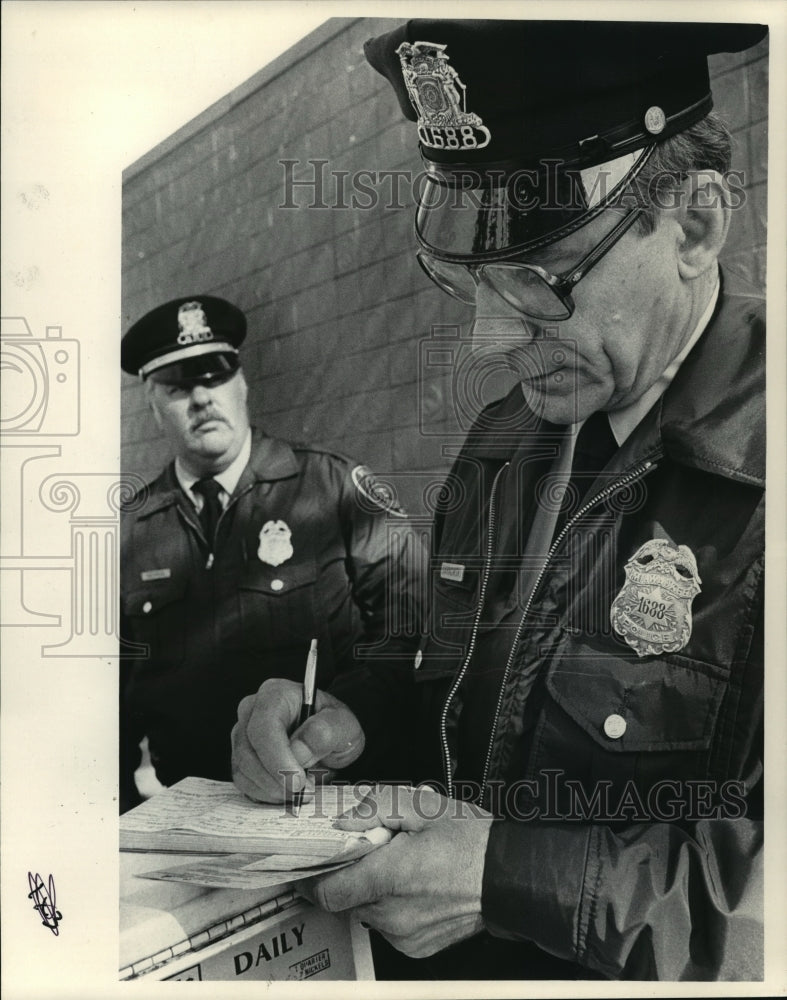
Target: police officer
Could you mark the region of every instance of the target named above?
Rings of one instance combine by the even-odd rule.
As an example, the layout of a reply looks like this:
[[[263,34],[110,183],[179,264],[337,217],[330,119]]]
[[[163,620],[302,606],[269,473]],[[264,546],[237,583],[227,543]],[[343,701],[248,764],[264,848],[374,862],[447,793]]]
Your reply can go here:
[[[380,653],[381,643],[409,645],[407,618],[394,618],[386,601],[389,585],[406,588],[397,613],[410,615],[418,599],[419,544],[397,529],[392,543],[391,524],[401,529],[403,513],[366,468],[324,449],[286,444],[249,427],[248,390],[237,352],[246,334],[246,317],[235,305],[214,296],[194,295],[169,301],[141,317],[122,338],[122,369],[140,377],[157,423],[176,456],[162,474],[130,500],[123,515],[121,564],[122,638],[134,647],[125,659],[121,711],[121,781],[125,808],[139,801],[132,775],[139,761],[139,741],[146,735],[158,779],[168,785],[189,774],[230,780],[230,734],[239,701],[271,676],[302,679],[310,638],[318,638],[318,682],[326,686],[336,673],[354,666],[359,642]]]
[[[426,174],[415,221],[420,263],[441,290],[476,306],[475,331],[507,354],[519,377],[513,392],[481,413],[446,484],[465,500],[436,522],[429,624],[409,677],[382,669],[337,680],[313,717],[287,742],[292,700],[286,682],[270,682],[241,704],[234,739],[235,782],[246,793],[276,801],[283,797],[281,770],[310,767],[352,741],[354,761],[341,772],[437,782],[440,792],[380,790],[347,824],[408,831],[348,869],[314,880],[311,894],[329,911],[353,910],[416,965],[387,960],[386,974],[399,978],[515,978],[756,979],[762,976],[761,850],[764,480],[764,336],[761,301],[734,289],[718,265],[736,194],[727,182],[730,137],[712,110],[706,55],[746,48],[766,34],[759,26],[626,23],[413,21],[366,44],[368,61],[392,83],[405,117],[416,123]]]

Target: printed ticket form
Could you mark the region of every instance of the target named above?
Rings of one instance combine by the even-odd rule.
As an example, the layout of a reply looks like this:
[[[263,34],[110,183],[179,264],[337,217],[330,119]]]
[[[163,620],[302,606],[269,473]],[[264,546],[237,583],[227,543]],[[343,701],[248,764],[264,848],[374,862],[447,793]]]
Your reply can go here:
[[[189,862],[145,873],[142,877],[187,882],[214,887],[258,889],[289,882],[348,864],[391,840],[391,831],[379,827],[360,833],[335,829],[333,820],[363,800],[369,785],[318,785],[313,799],[304,803],[297,818],[282,804],[259,804],[248,799],[231,783],[188,777],[123,815],[120,820],[120,850],[191,854]]]

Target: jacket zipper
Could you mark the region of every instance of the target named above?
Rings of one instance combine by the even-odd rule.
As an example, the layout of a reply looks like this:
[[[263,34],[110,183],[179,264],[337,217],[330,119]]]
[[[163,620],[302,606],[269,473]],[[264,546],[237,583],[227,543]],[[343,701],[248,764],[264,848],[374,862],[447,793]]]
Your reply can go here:
[[[519,640],[535,594],[558,546],[570,528],[596,504],[648,472],[655,466],[650,460],[638,466],[586,502],[567,522],[552,544],[532,588],[514,637],[501,684],[494,716],[477,804],[483,803],[496,733],[498,727],[504,694]],[[479,607],[474,624],[468,655],[458,676],[449,693],[441,718],[441,738],[448,796],[452,795],[453,784],[446,730],[446,722],[448,710],[468,667],[474,648],[483,607],[483,600],[491,566],[491,546],[493,535],[494,508],[490,496],[490,521],[489,542]],[[494,482],[492,496],[500,474],[501,469]]]
[[[510,463],[506,462],[497,472],[490,492],[489,519],[485,562],[479,595],[479,599],[466,659],[451,688],[442,711],[440,727],[444,769],[446,776],[448,798],[452,793],[452,771],[446,729],[448,711],[452,700],[461,684],[473,655],[491,568],[491,559],[494,542],[495,528],[495,500],[499,479]]]
[[[554,553],[565,535],[575,522],[597,503],[650,471],[654,464],[651,460],[646,462],[603,490],[582,506],[566,524],[553,542],[532,588],[513,640],[512,646],[506,665],[498,697],[485,763],[478,800],[479,804],[483,802],[497,729],[505,690],[520,637],[535,594]]]

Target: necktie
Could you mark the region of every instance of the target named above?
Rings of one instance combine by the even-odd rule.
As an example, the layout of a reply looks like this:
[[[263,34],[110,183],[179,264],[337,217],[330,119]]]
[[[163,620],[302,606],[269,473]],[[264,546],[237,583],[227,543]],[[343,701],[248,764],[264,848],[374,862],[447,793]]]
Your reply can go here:
[[[571,480],[577,488],[580,499],[584,498],[593,480],[604,468],[618,447],[611,429],[607,413],[603,411],[597,411],[590,416],[581,427],[577,437],[572,463]]]
[[[579,510],[593,481],[604,468],[618,448],[617,443],[611,429],[607,413],[603,411],[597,411],[588,418],[579,430],[575,446],[569,483],[563,507],[560,513],[555,531],[555,537],[563,528],[567,520]]]
[[[212,548],[214,543],[216,528],[222,509],[219,497],[222,487],[213,477],[206,477],[197,481],[192,488],[193,492],[200,494],[203,498],[203,506],[199,515],[207,541]]]

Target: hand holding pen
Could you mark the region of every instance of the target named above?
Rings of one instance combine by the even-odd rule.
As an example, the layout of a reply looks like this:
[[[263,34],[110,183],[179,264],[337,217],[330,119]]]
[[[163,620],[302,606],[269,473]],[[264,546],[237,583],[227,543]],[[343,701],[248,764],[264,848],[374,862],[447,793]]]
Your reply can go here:
[[[312,639],[307,659],[303,684],[302,701],[297,726],[299,728],[314,714],[314,707],[316,684],[317,654],[317,639]],[[299,815],[304,796],[304,788],[295,795],[293,803],[293,813],[296,819]]]
[[[356,761],[364,751],[365,737],[361,724],[350,708],[329,692],[316,688],[317,644],[313,642],[307,662],[307,676],[303,683],[283,678],[270,678],[263,683],[258,692],[243,699],[238,708],[238,721],[232,732],[233,762],[233,782],[242,792],[253,800],[272,803],[293,802],[292,775],[320,767],[327,774],[342,770]],[[311,779],[306,786],[306,793],[311,794]]]

